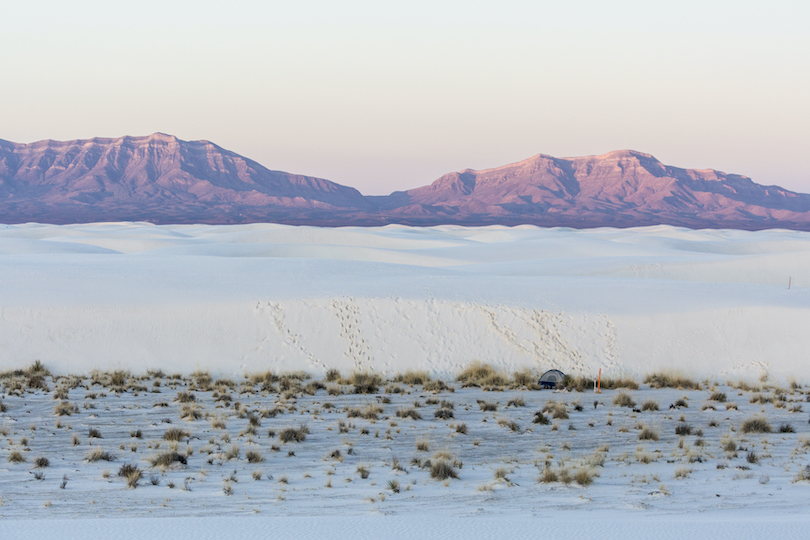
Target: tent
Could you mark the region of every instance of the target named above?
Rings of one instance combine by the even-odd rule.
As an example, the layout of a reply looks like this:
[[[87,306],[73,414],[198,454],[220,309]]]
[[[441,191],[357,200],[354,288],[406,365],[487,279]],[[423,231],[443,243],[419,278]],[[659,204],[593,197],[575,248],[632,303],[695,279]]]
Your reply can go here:
[[[555,388],[557,384],[562,382],[564,375],[561,371],[554,369],[546,371],[540,378],[539,383],[543,388]]]

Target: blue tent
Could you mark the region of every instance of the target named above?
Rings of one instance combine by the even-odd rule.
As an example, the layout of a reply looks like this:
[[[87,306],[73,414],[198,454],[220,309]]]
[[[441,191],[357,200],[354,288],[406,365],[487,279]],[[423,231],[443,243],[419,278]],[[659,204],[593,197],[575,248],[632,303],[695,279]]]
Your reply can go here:
[[[539,383],[543,388],[548,388],[552,389],[556,387],[558,383],[561,383],[564,377],[564,375],[561,371],[554,369],[546,371],[540,378]]]

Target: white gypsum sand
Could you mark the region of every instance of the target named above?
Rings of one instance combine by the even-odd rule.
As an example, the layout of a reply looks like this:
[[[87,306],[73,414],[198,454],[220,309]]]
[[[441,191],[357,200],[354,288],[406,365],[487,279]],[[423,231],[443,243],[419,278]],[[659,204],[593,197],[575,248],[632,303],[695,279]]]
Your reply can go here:
[[[810,350],[810,294],[810,233],[787,231],[690,230],[665,226],[630,229],[544,229],[535,227],[321,228],[261,224],[234,226],[155,226],[138,222],[60,226],[29,224],[0,229],[1,369],[19,368],[39,359],[57,374],[117,368],[139,372],[156,367],[183,373],[205,368],[218,375],[239,375],[245,371],[302,369],[321,375],[328,369],[371,369],[383,373],[412,368],[450,375],[475,358],[509,369],[525,366],[540,370],[555,367],[571,373],[642,374],[661,368],[676,368],[697,376],[755,380],[764,373],[777,378],[810,377],[805,351]]]
[[[425,385],[379,380],[369,394],[355,394],[359,387],[346,378],[330,381],[261,375],[214,381],[203,373],[184,379],[160,372],[137,378],[122,372],[53,378],[37,370],[2,375],[4,413],[0,443],[0,521],[49,518],[112,517],[300,516],[431,515],[437,517],[520,516],[567,520],[561,510],[588,512],[604,517],[703,513],[721,521],[753,509],[765,516],[804,514],[809,480],[810,425],[806,422],[807,389],[796,384],[787,388],[759,382],[756,387],[684,381],[681,388],[610,389],[602,393],[537,391],[508,382],[489,391],[448,380],[445,390],[427,391]],[[454,475],[436,479],[433,466],[445,461]],[[763,420],[770,432],[748,431],[750,419]]]

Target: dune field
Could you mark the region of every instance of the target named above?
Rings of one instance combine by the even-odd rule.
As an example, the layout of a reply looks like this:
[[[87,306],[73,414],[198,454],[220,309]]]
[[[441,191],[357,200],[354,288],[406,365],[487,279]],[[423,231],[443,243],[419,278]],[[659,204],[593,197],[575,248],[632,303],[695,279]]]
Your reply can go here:
[[[578,230],[529,227],[322,228],[269,225],[225,226],[156,226],[139,222],[62,226],[30,224],[0,228],[0,537],[103,534],[138,539],[155,527],[178,538],[214,538],[235,530],[244,538],[264,537],[267,530],[307,537],[380,537],[380,528],[391,527],[389,537],[535,538],[540,524],[555,537],[676,538],[711,533],[716,538],[760,538],[764,531],[797,538],[809,523],[805,509],[810,480],[810,365],[806,361],[810,343],[810,232],[693,230],[665,227]],[[568,373],[565,390],[540,390],[536,378],[551,367]],[[594,395],[591,383],[601,369],[605,389]]]
[[[142,371],[150,367],[188,374],[198,368],[229,376],[260,370],[303,370],[322,375],[328,368],[372,370],[385,374],[412,368],[448,375],[475,359],[504,368],[560,369],[575,374],[641,375],[660,368],[677,368],[703,378],[810,377],[810,364],[803,362],[810,347],[810,294],[810,233],[788,231],[687,230],[664,226],[633,229],[543,229],[534,227],[320,228],[273,225],[219,226],[155,226],[139,222],[69,226],[23,225],[0,228],[0,348],[0,370],[21,367],[39,359],[55,373],[87,372],[94,368]]]

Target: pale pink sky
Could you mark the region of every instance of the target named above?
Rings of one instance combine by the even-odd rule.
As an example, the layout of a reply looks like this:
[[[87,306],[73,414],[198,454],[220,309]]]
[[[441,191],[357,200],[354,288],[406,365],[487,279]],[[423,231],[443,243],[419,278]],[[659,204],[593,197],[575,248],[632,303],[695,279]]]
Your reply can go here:
[[[149,134],[160,130],[187,140],[207,139],[276,169],[324,177],[374,195],[426,184],[448,171],[499,166],[540,153],[561,156],[598,154],[625,147],[651,153],[668,164],[692,168],[713,168],[750,176],[757,182],[810,192],[810,174],[806,165],[810,128],[810,2],[688,1],[665,3],[643,1],[497,2],[374,2],[142,1],[134,3],[31,1],[0,4],[0,46],[4,52],[0,96],[0,138],[17,142]]]

